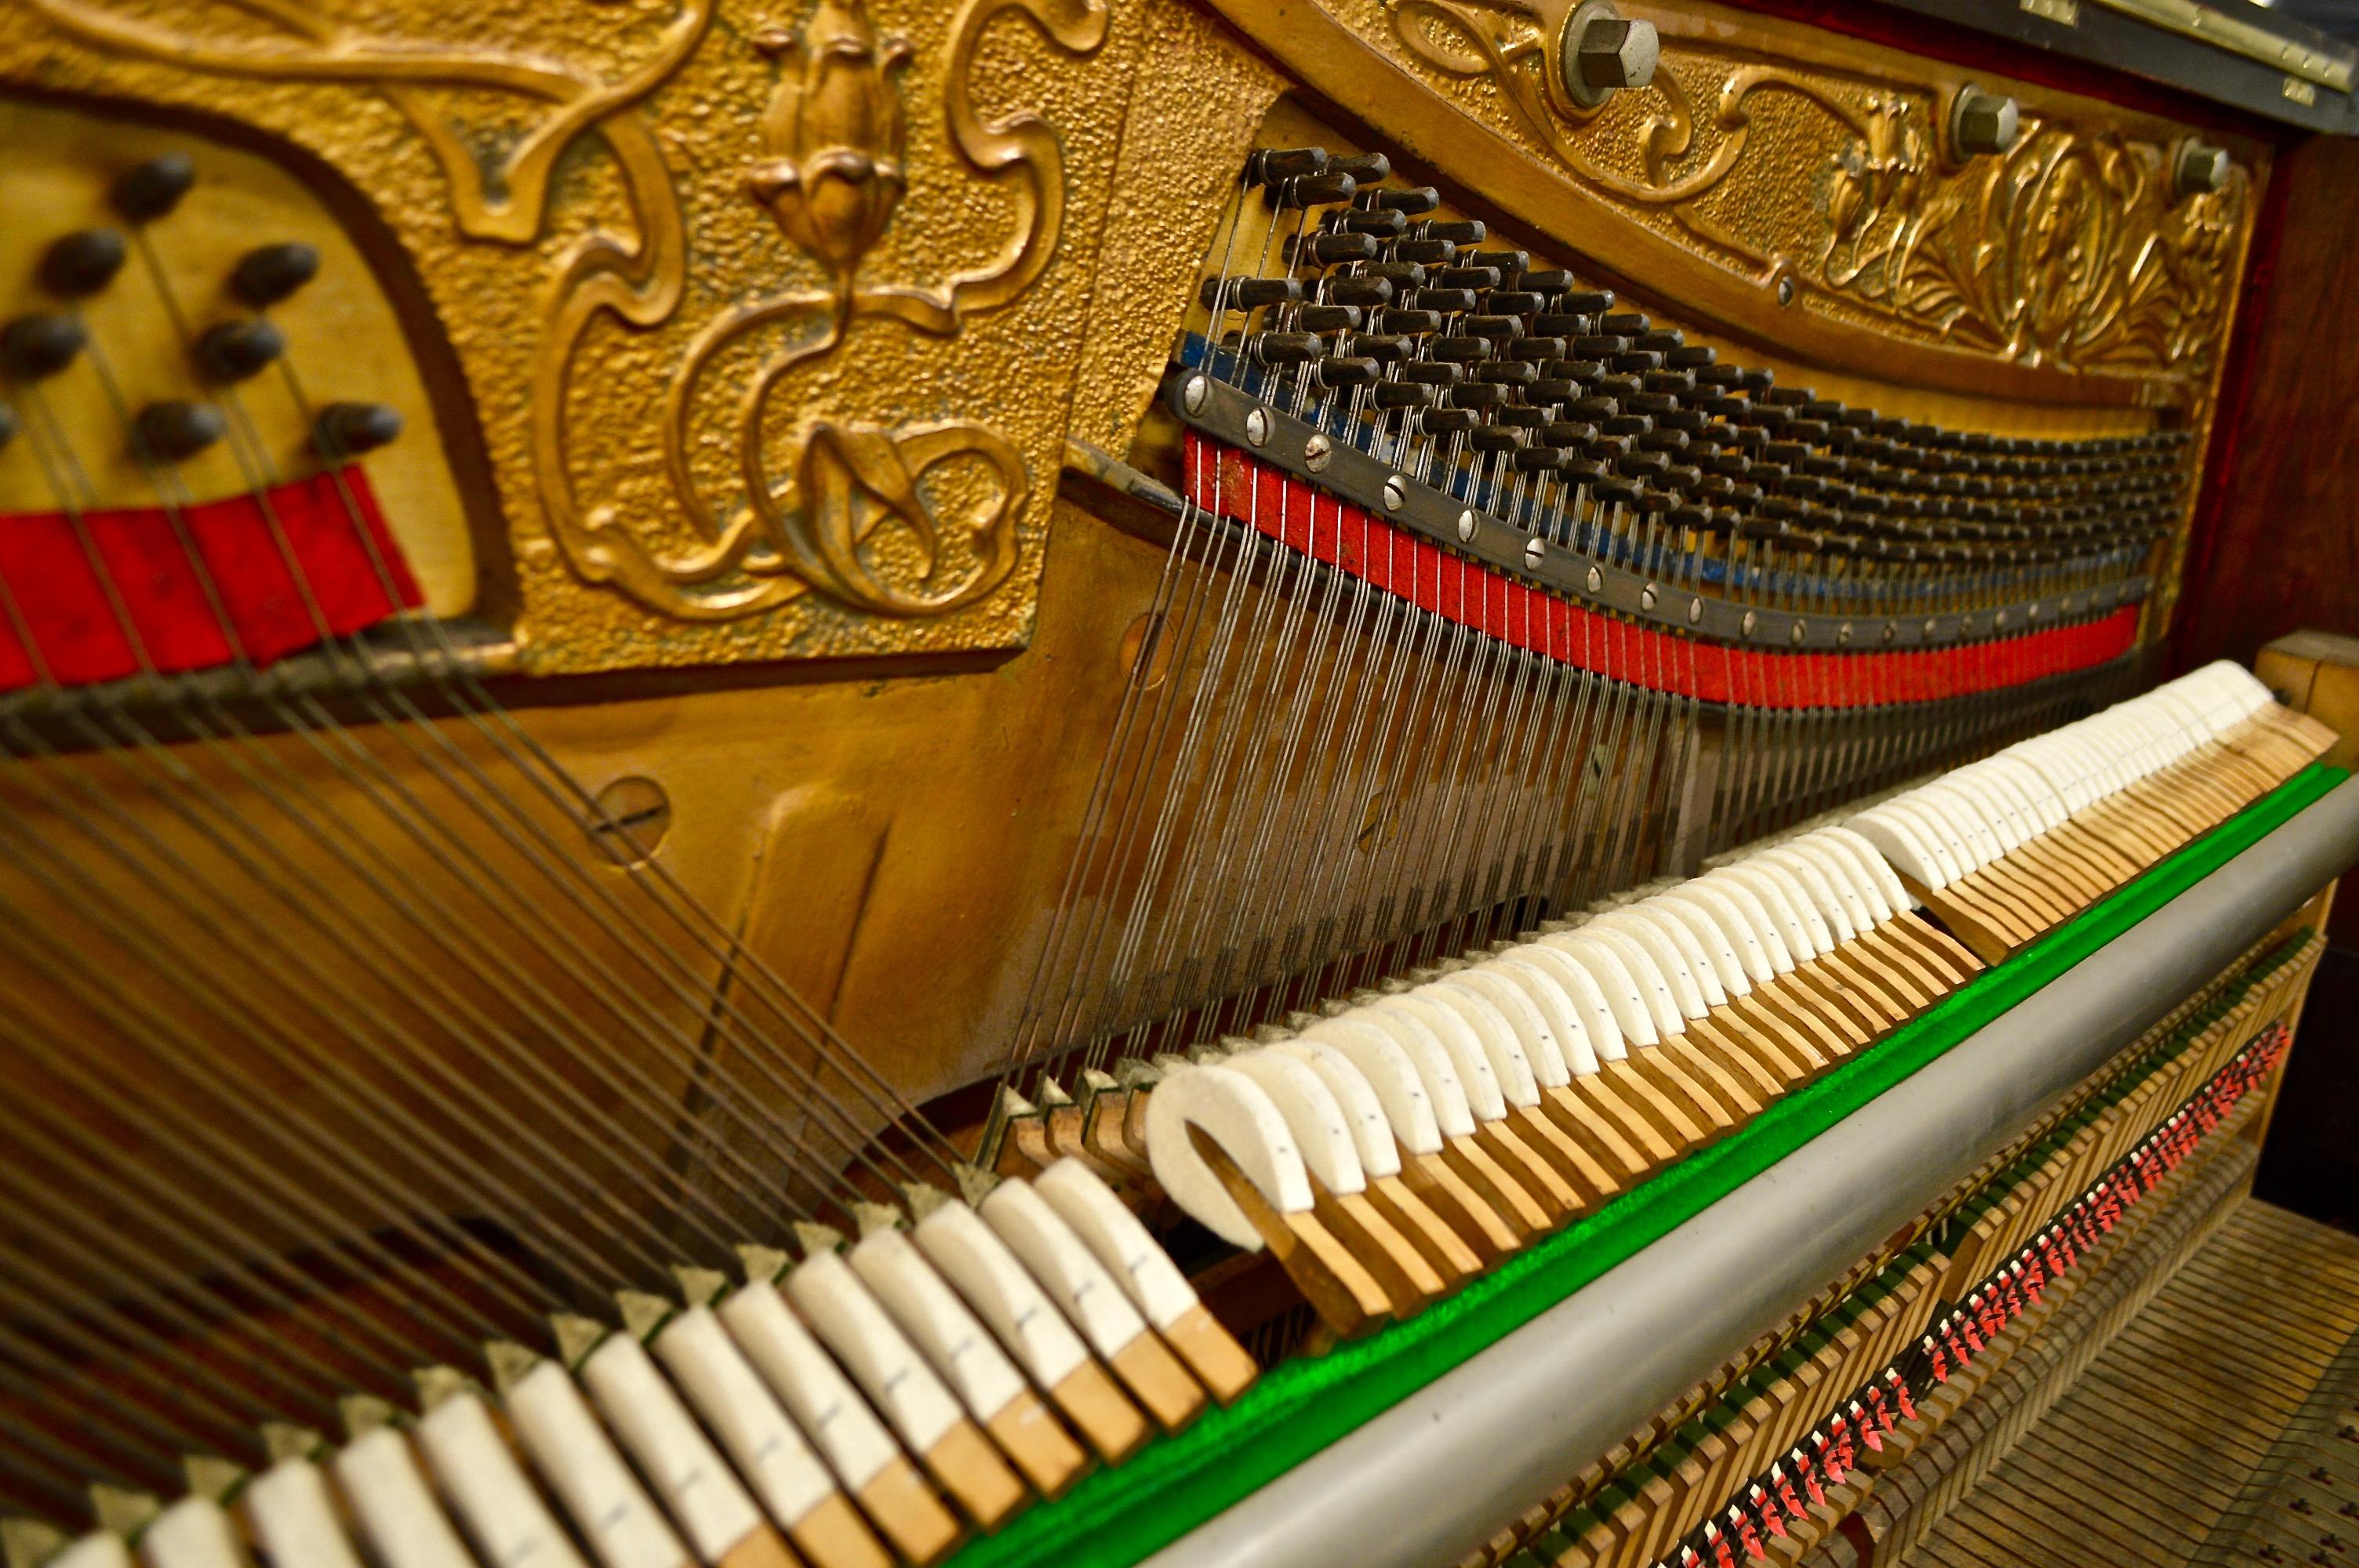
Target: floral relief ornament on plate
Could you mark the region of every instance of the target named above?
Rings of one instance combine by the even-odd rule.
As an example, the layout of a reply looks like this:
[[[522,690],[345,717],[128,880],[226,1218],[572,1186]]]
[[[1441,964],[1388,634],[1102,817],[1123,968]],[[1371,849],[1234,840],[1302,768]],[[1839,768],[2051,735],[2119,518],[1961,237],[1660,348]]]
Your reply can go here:
[[[987,123],[977,116],[966,81],[980,34],[1001,13],[1022,13],[1063,52],[1085,57],[1106,38],[1105,0],[965,0],[951,23],[944,111],[951,145],[968,168],[1012,191],[1015,230],[990,262],[934,286],[863,281],[863,265],[893,222],[907,188],[905,114],[899,81],[914,52],[906,38],[878,33],[861,0],[820,0],[800,29],[764,28],[753,42],[779,70],[744,189],[785,238],[824,269],[825,287],[780,293],[726,309],[698,334],[664,390],[663,456],[670,488],[701,540],[679,553],[663,553],[606,507],[579,509],[565,462],[562,384],[574,345],[601,309],[645,328],[669,319],[681,292],[662,254],[664,225],[651,222],[646,255],[594,234],[581,246],[554,300],[536,401],[536,451],[554,535],[577,570],[672,617],[715,622],[757,614],[814,591],[847,608],[886,617],[939,617],[979,601],[1006,581],[1017,562],[1016,524],[1031,488],[1017,446],[993,427],[967,418],[881,425],[807,413],[780,443],[767,434],[769,412],[790,373],[835,353],[856,320],[886,319],[929,338],[955,339],[972,317],[1010,305],[1037,282],[1056,249],[1065,207],[1064,154],[1047,122],[1028,111]],[[788,336],[737,390],[731,438],[740,498],[718,507],[702,494],[690,461],[698,390],[723,350],[774,333]],[[962,488],[962,514],[947,517],[924,481],[929,470],[960,460],[981,464],[987,494]],[[920,562],[915,574],[881,570],[868,544],[886,527],[904,530]],[[936,577],[953,543],[961,566]]]
[[[2233,256],[2246,222],[2251,186],[2240,170],[2221,190],[2183,198],[2172,190],[2167,141],[2060,114],[2026,112],[2022,133],[2005,155],[1961,159],[1936,143],[1941,92],[1930,84],[1873,81],[1843,69],[1763,60],[1666,27],[1663,64],[1615,118],[1573,103],[1561,88],[1564,0],[1379,0],[1395,37],[1414,64],[1447,79],[1489,85],[1498,109],[1589,191],[1673,228],[1722,264],[1760,280],[1788,279],[1833,307],[1865,310],[1914,332],[2020,362],[2142,374],[2209,373],[2223,341]],[[1779,204],[1709,199],[1790,173],[1796,136],[1827,154],[1815,200],[1818,236],[1804,242],[1733,216],[1749,208],[1767,217]],[[1771,102],[1800,107],[1781,153],[1753,157]]]

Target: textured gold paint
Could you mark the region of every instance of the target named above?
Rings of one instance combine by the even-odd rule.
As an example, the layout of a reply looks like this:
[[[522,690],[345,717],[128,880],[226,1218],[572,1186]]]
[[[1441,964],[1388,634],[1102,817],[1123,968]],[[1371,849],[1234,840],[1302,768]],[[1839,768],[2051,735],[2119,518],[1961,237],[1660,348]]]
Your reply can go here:
[[[2169,153],[2188,131],[2162,121],[2026,92],[2019,138],[2008,154],[1960,160],[1943,129],[1955,76],[1883,52],[1871,74],[1810,47],[1765,59],[1760,39],[1714,29],[1709,8],[1630,6],[1662,28],[1663,57],[1649,88],[1621,92],[1593,114],[1573,108],[1558,84],[1563,0],[1332,0],[1332,14],[1476,118],[1560,168],[1636,221],[1733,270],[1760,277],[1790,276],[1818,308],[1893,331],[1971,346],[2003,359],[2109,371],[2202,374],[2217,362],[2234,298],[2228,289],[2249,223],[2252,184],[2241,168],[2221,193],[2180,200],[2170,187]]]

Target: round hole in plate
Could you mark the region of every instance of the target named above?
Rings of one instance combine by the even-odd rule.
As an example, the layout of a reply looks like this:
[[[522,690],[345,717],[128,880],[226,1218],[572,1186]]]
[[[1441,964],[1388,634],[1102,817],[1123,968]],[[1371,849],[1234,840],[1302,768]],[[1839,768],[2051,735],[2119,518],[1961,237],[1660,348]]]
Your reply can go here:
[[[594,845],[610,863],[624,865],[642,864],[653,855],[666,835],[672,815],[668,795],[656,781],[637,774],[614,780],[598,792],[588,827]]]
[[[1164,620],[1161,614],[1150,611],[1134,619],[1122,637],[1121,656],[1129,679],[1142,690],[1156,690],[1168,678],[1170,652],[1169,640],[1163,635]]]

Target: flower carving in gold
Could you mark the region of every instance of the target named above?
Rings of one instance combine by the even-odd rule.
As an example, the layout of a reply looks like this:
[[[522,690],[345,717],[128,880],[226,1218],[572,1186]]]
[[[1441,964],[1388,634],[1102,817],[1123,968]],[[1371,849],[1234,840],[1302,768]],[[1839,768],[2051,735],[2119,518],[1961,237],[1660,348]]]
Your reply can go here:
[[[744,188],[785,239],[824,269],[826,287],[780,293],[724,310],[698,335],[666,386],[662,449],[671,489],[702,541],[688,550],[660,551],[607,509],[576,511],[563,460],[560,399],[544,400],[543,488],[560,546],[584,577],[614,583],[642,601],[682,619],[725,620],[759,612],[813,591],[851,609],[885,616],[930,618],[975,603],[1004,582],[1016,563],[1016,523],[1030,491],[1024,460],[1011,440],[979,422],[946,419],[891,426],[805,416],[780,443],[766,437],[772,406],[797,372],[841,351],[855,322],[889,321],[926,337],[956,338],[969,319],[1018,298],[1046,269],[1061,229],[1065,185],[1062,152],[1050,127],[1029,112],[985,124],[969,101],[964,74],[982,29],[999,13],[1023,12],[1063,51],[1086,56],[1106,37],[1105,0],[965,0],[951,24],[945,109],[951,144],[970,170],[1013,190],[1015,230],[992,262],[934,285],[867,282],[863,266],[896,217],[906,190],[906,121],[897,80],[912,56],[907,40],[877,32],[860,0],[820,0],[799,31],[764,30],[754,42],[779,69]],[[734,404],[735,497],[718,503],[708,498],[690,460],[700,387],[727,351],[746,343],[776,343],[739,389]],[[557,306],[549,342],[572,344],[599,308],[648,324],[669,314],[673,301],[635,285],[631,257],[588,255]],[[930,495],[929,472],[960,460],[981,472],[983,492],[951,518]],[[917,554],[915,570],[886,571],[868,546],[888,526]],[[962,568],[938,571],[951,541]]]
[[[1935,127],[1947,104],[1933,87],[1870,81],[1831,68],[1795,67],[1719,54],[1694,38],[1665,38],[1664,60],[1636,114],[1577,106],[1562,92],[1559,55],[1561,5],[1546,0],[1383,0],[1397,41],[1417,64],[1448,79],[1485,83],[1523,133],[1587,189],[1683,230],[1701,250],[1763,281],[1783,277],[1836,305],[1871,312],[1941,341],[2026,363],[2133,373],[2204,371],[2222,341],[2224,294],[2250,187],[2239,172],[2221,192],[2180,198],[2168,176],[2169,145],[2054,116],[2026,115],[2016,145],[2005,154],[1962,160],[1942,147]],[[1790,174],[1798,133],[1828,150],[1817,182],[1818,240],[1804,247],[1738,232],[1724,215],[1749,181]],[[1753,167],[1767,99],[1799,105],[1811,129],[1789,131],[1773,168]]]

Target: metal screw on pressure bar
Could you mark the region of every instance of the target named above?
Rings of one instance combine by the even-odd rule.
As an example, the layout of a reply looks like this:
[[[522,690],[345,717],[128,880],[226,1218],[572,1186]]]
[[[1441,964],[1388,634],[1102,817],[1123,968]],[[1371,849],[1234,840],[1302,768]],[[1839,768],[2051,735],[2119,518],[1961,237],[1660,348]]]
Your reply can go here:
[[[1456,524],[1457,534],[1462,542],[1472,542],[1475,535],[1477,526],[1476,516],[1472,509],[1464,509],[1459,515]]]
[[[1851,622],[1845,622],[1839,626],[1837,632],[1837,642],[1839,646],[1848,646],[1854,639],[1854,628]]]
[[[1257,407],[1248,411],[1245,425],[1245,432],[1250,444],[1257,448],[1266,444],[1270,433],[1270,421],[1267,414],[1264,409]]]
[[[1704,601],[1698,596],[1690,600],[1687,617],[1690,624],[1700,624],[1704,611]]]
[[[1313,433],[1305,440],[1304,460],[1307,467],[1313,473],[1323,471],[1332,459],[1332,448],[1330,438],[1324,433]]]
[[[1524,551],[1524,562],[1527,570],[1537,571],[1542,564],[1545,557],[1545,544],[1542,538],[1536,535],[1527,540]]]
[[[1588,568],[1585,584],[1588,593],[1593,596],[1601,592],[1603,584],[1602,571],[1593,565]]]
[[[1740,625],[1740,632],[1743,636],[1749,638],[1754,634],[1757,625],[1757,614],[1754,611],[1748,611],[1744,613]]]
[[[1209,398],[1209,384],[1207,378],[1200,373],[1190,376],[1184,384],[1182,392],[1183,407],[1190,414],[1201,413]]]
[[[1404,476],[1393,475],[1386,480],[1383,490],[1384,502],[1387,510],[1397,511],[1405,505],[1408,496],[1407,481]]]

